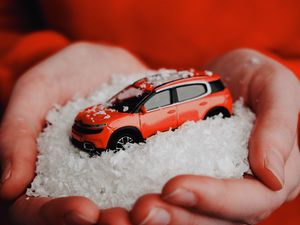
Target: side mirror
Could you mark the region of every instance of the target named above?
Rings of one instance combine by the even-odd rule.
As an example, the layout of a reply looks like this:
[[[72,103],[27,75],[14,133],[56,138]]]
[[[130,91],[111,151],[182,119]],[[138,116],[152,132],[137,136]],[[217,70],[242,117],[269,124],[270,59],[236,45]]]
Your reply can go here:
[[[143,105],[141,106],[139,111],[143,114],[147,113],[147,110],[145,106]]]

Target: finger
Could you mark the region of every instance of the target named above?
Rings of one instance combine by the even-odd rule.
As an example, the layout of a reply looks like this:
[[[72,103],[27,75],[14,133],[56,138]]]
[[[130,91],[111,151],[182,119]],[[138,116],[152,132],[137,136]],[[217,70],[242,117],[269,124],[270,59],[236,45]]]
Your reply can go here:
[[[252,107],[257,115],[256,120],[249,144],[249,159],[251,167],[255,175],[261,179],[265,184],[273,190],[278,190],[282,188],[284,183],[284,171],[285,163],[291,153],[297,132],[297,125],[300,99],[299,98],[300,94],[299,83],[288,70],[275,65],[271,61],[269,66],[263,67],[252,81],[250,88],[250,97],[252,100]],[[258,89],[261,85],[261,89],[258,93],[251,89]],[[273,69],[272,75],[265,75]]]
[[[131,218],[134,224],[145,225],[183,225],[181,224],[190,225],[197,225],[195,224],[204,225],[230,225],[237,224],[232,222],[210,217],[203,215],[192,213],[182,208],[170,205],[163,201],[158,195],[154,194],[150,194],[142,197],[137,201],[130,213]]]
[[[10,199],[14,198],[21,194],[34,177],[36,154],[37,154],[36,143],[36,138],[38,133],[42,128],[42,117],[46,112],[41,110],[47,110],[50,103],[53,100],[40,83],[40,82],[33,79],[31,83],[23,81],[17,84],[17,87],[12,96],[11,100],[4,117],[1,125],[0,142],[0,154],[2,171],[0,191],[0,197]],[[33,87],[39,94],[37,95],[33,92],[27,91],[32,89]]]
[[[224,179],[224,180],[207,177],[192,175],[181,175],[170,180],[163,189],[161,198],[168,203],[194,210],[199,213],[205,213],[209,215],[213,215],[219,218],[228,219],[234,221],[238,221],[249,224],[254,224],[268,216],[271,212],[281,205],[289,196],[293,191],[297,190],[300,184],[299,176],[300,166],[300,155],[298,145],[295,143],[291,156],[288,160],[286,166],[286,180],[284,188],[280,191],[276,192],[272,191],[256,179]]]
[[[121,208],[113,208],[109,209],[101,210],[101,213],[100,218],[98,222],[99,225],[130,225],[132,224],[130,221],[128,212],[125,209]]]
[[[278,199],[276,203],[274,203],[275,200],[269,190],[258,182],[254,180],[247,179],[242,181],[236,180],[219,180],[211,178],[188,175],[184,176],[181,176],[174,179],[167,183],[162,194],[162,198],[169,203],[187,208],[194,209],[199,213],[203,213],[226,219],[239,221],[250,224],[255,223],[261,220],[260,215],[264,212],[270,213],[274,204],[277,206],[281,204]]]
[[[67,197],[54,199],[46,198],[39,198],[23,196],[17,200],[11,208],[11,217],[14,223],[22,225],[85,225],[94,224],[97,222],[99,215],[99,210],[95,204],[89,200],[85,198],[81,197]]]
[[[300,107],[299,82],[291,71],[276,61],[256,51],[249,49],[238,49],[221,56],[209,65],[209,69],[221,74],[223,79],[235,98],[243,97],[246,103],[253,109],[256,114],[257,118],[253,132],[250,139],[250,147],[249,158],[251,167],[257,177],[258,177],[269,187],[274,190],[280,190],[284,182],[283,168],[292,148],[296,132],[297,116]]]

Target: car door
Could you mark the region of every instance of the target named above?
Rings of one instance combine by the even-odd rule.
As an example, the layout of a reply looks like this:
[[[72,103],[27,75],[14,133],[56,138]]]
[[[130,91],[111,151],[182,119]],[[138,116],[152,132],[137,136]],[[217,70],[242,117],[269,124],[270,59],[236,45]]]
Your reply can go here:
[[[178,103],[177,105],[178,117],[178,127],[182,124],[187,121],[197,121],[203,118],[205,113],[208,106],[208,95],[207,97],[208,89],[205,83],[196,83],[195,84],[181,85],[183,86],[176,87],[176,91]]]
[[[154,94],[146,101],[142,107],[144,108],[144,112],[140,112],[140,121],[141,131],[145,139],[146,138],[154,134],[158,131],[166,131],[170,129],[173,129],[177,128],[177,106],[173,104],[170,90],[165,90]]]

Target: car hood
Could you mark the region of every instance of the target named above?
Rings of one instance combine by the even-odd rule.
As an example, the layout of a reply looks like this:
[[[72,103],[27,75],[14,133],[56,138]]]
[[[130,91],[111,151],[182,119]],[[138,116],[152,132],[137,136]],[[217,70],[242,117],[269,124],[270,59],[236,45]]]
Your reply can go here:
[[[118,112],[115,110],[108,108],[101,104],[97,104],[99,105],[92,106],[87,108],[83,110],[77,115],[75,120],[87,125],[95,125],[107,123],[116,118],[116,117],[120,117],[122,113]]]

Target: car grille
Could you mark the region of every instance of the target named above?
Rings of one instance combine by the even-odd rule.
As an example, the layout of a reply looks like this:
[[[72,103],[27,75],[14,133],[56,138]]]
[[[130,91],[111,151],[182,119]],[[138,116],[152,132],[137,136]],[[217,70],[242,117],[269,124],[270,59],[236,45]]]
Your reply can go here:
[[[80,123],[75,122],[73,126],[72,125],[72,130],[76,132],[76,133],[85,134],[96,134],[100,133],[103,129],[104,128],[96,128],[92,126]]]

